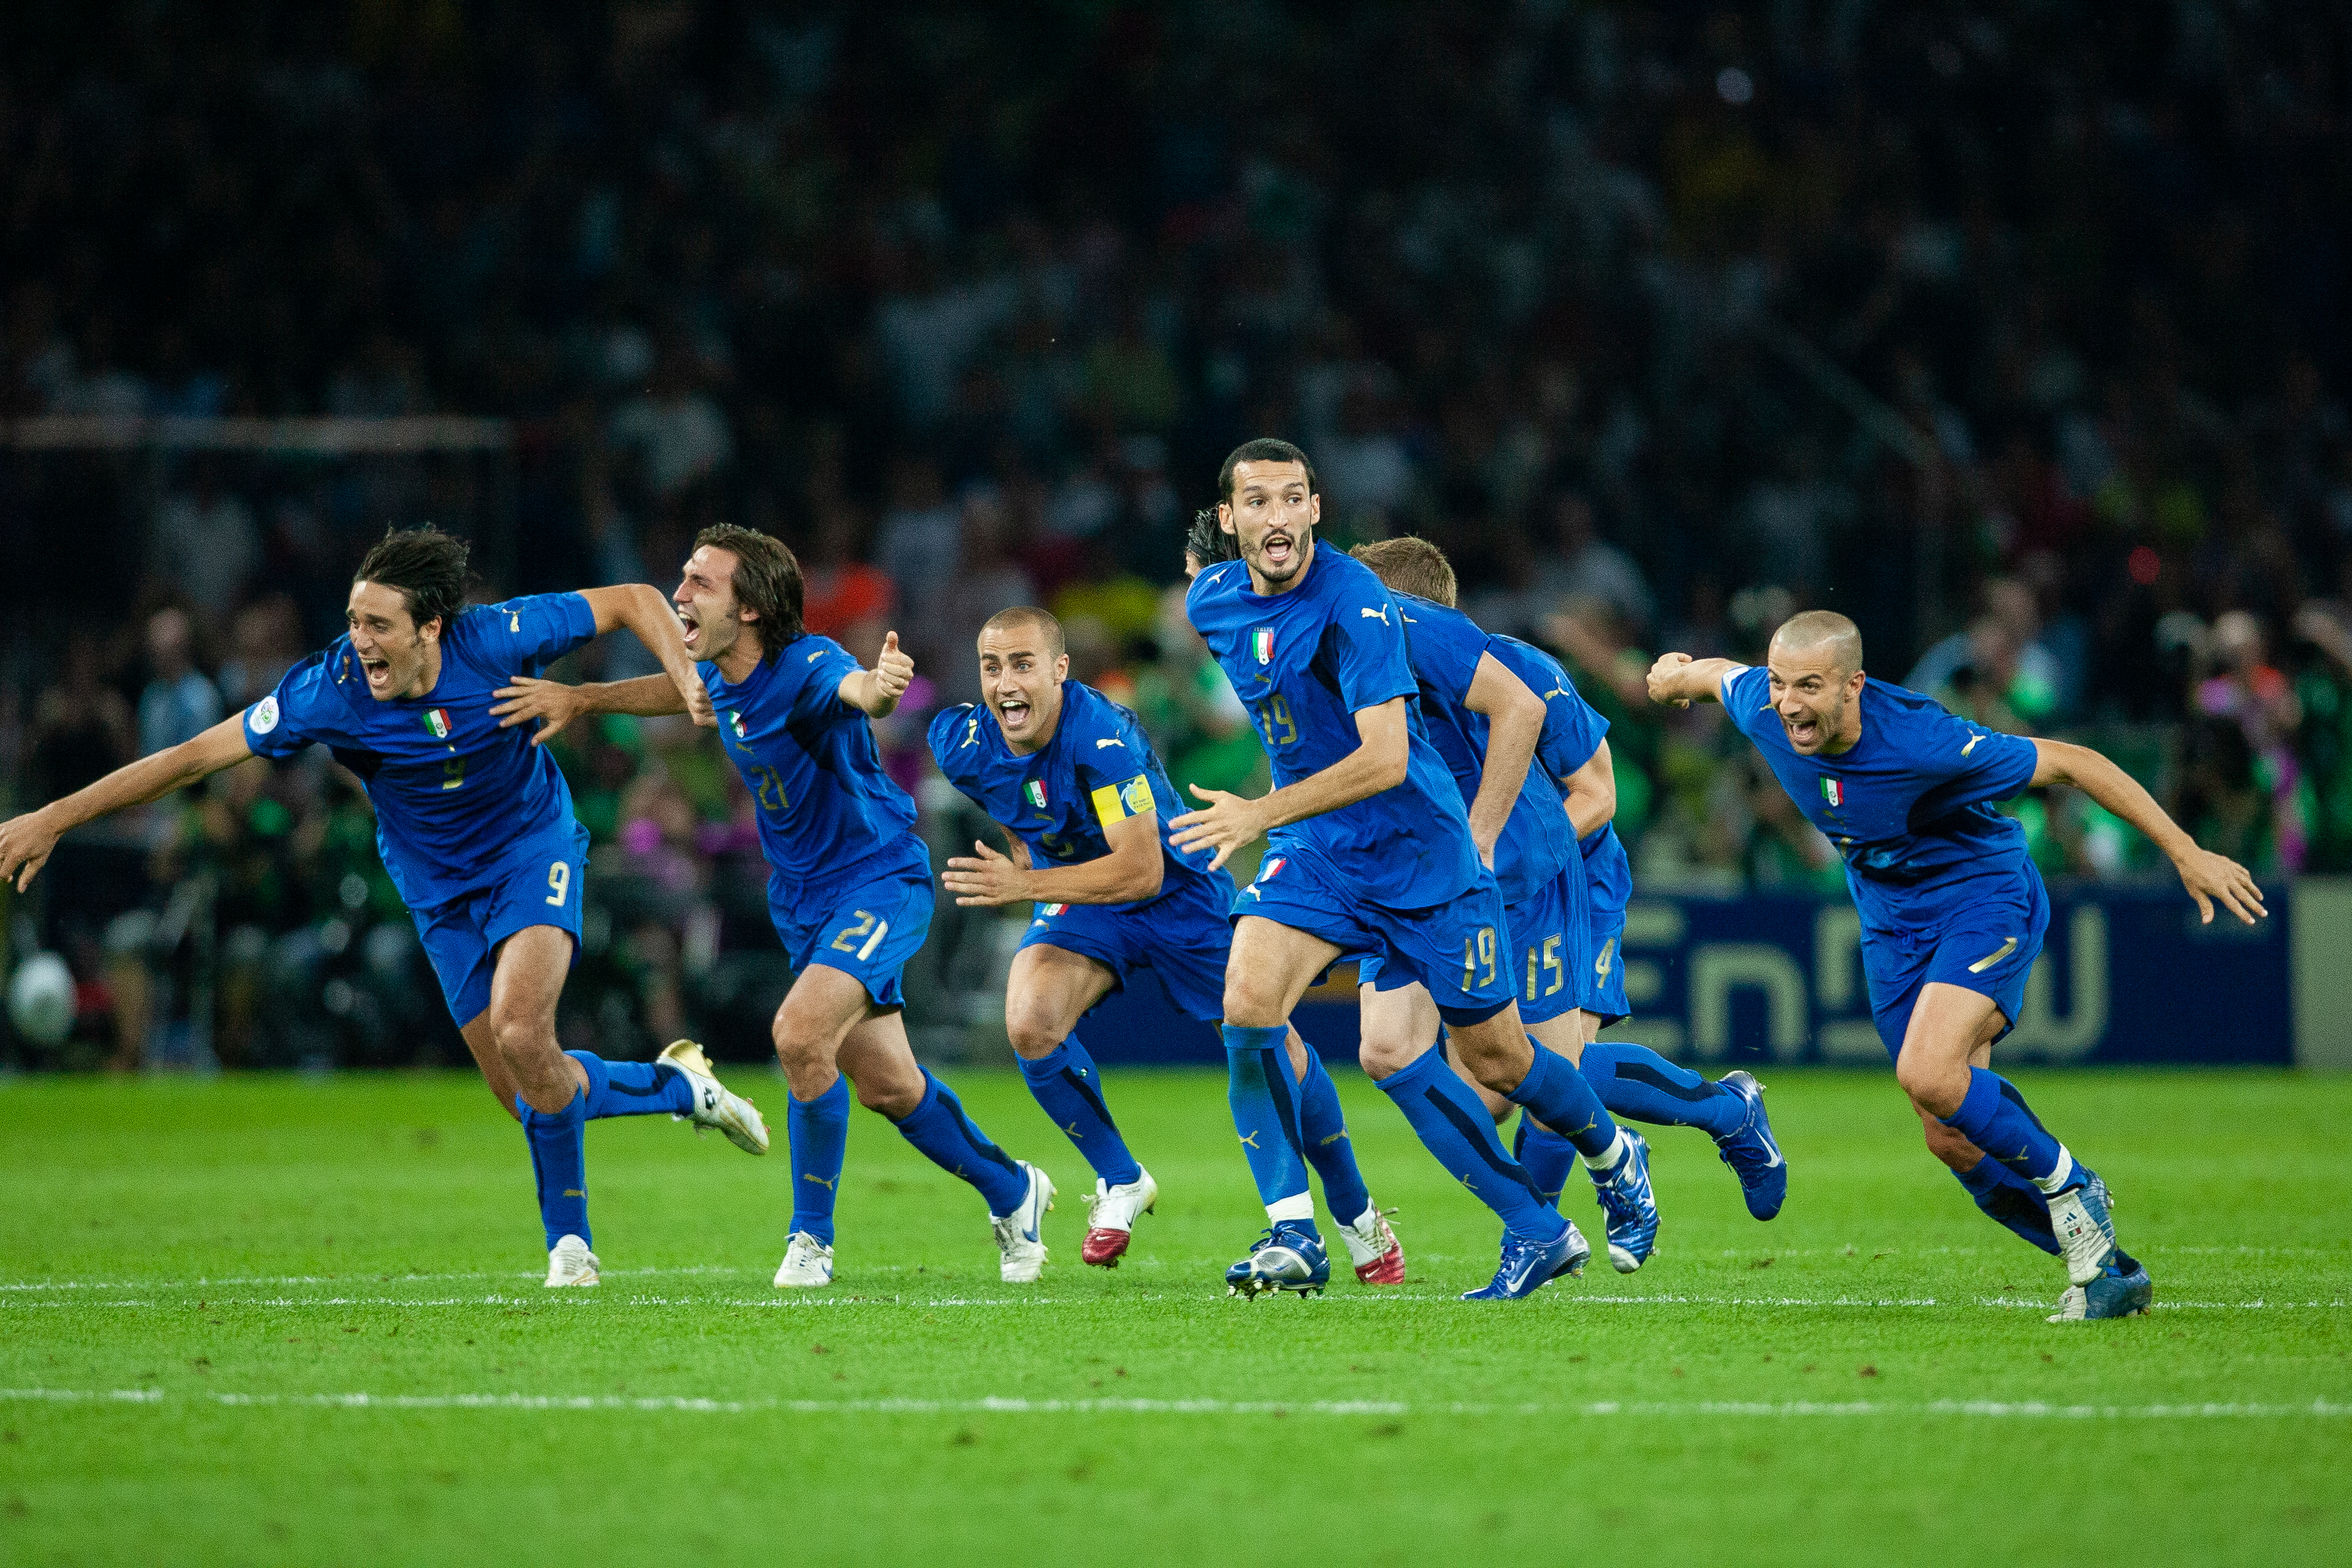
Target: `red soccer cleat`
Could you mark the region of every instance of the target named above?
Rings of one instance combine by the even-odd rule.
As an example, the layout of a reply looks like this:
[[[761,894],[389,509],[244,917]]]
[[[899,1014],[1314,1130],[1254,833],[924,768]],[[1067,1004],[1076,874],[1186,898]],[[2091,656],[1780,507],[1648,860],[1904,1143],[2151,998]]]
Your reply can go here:
[[[1407,1277],[1402,1248],[1386,1216],[1394,1210],[1381,1211],[1376,1205],[1369,1206],[1355,1222],[1342,1224],[1339,1227],[1359,1280],[1369,1285],[1384,1286],[1402,1284]]]
[[[1156,1183],[1150,1173],[1139,1168],[1136,1181],[1113,1186],[1097,1177],[1097,1191],[1088,1196],[1089,1227],[1081,1254],[1084,1264],[1114,1268],[1129,1247],[1136,1217],[1154,1208],[1158,1194]]]

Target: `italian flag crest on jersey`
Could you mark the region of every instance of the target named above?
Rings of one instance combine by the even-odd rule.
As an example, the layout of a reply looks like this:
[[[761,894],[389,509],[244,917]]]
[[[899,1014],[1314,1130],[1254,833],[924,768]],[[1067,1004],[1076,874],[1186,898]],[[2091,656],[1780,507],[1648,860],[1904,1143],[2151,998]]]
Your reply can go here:
[[[1842,781],[1832,778],[1823,778],[1820,780],[1821,792],[1825,802],[1832,808],[1841,807],[1845,804],[1846,795]]]
[[[422,716],[425,727],[436,739],[446,740],[453,731],[453,722],[446,708],[430,710]]]
[[[1042,781],[1033,779],[1024,782],[1023,791],[1024,797],[1034,808],[1041,811],[1046,809],[1048,802],[1045,788]]]
[[[1275,643],[1273,629],[1269,627],[1260,627],[1254,630],[1252,636],[1252,647],[1256,661],[1262,665],[1270,663]]]

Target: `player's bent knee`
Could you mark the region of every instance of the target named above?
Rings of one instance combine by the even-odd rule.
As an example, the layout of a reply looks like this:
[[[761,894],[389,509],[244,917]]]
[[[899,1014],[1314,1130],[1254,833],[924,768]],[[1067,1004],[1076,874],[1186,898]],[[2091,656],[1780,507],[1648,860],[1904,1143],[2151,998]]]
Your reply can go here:
[[[1410,1038],[1383,1033],[1365,1035],[1360,1041],[1359,1059],[1363,1070],[1377,1082],[1411,1066],[1419,1054]]]

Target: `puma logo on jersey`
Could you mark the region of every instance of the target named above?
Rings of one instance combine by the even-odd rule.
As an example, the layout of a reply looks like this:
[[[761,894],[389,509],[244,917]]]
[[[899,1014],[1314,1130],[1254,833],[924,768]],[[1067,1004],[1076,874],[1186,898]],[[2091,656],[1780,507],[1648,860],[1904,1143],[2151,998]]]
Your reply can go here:
[[[1975,734],[1961,750],[1960,756],[1966,758],[1974,748],[1978,744],[1986,737],[1982,734]]]
[[[1360,616],[1364,618],[1374,618],[1379,620],[1384,625],[1388,625],[1387,607],[1383,605],[1377,608],[1371,607],[1360,607]]]
[[[520,622],[519,612],[510,612],[510,624],[509,627],[510,633],[520,633]]]
[[[806,657],[805,662],[814,663],[823,657],[824,650],[820,649],[813,652]]]
[[[1096,742],[1097,749],[1116,746],[1124,749],[1124,742],[1115,738],[1098,739]]]
[[[977,731],[979,724],[979,717],[975,714],[968,723],[965,735],[961,745],[968,746],[976,743]]]

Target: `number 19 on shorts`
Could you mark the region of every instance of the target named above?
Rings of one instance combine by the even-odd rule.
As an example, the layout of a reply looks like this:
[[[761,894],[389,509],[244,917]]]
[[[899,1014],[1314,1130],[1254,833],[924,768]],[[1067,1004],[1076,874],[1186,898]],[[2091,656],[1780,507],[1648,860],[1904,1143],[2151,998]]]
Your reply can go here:
[[[1466,993],[1491,986],[1496,983],[1497,942],[1495,927],[1479,927],[1474,934],[1465,938],[1465,964],[1461,988]]]

